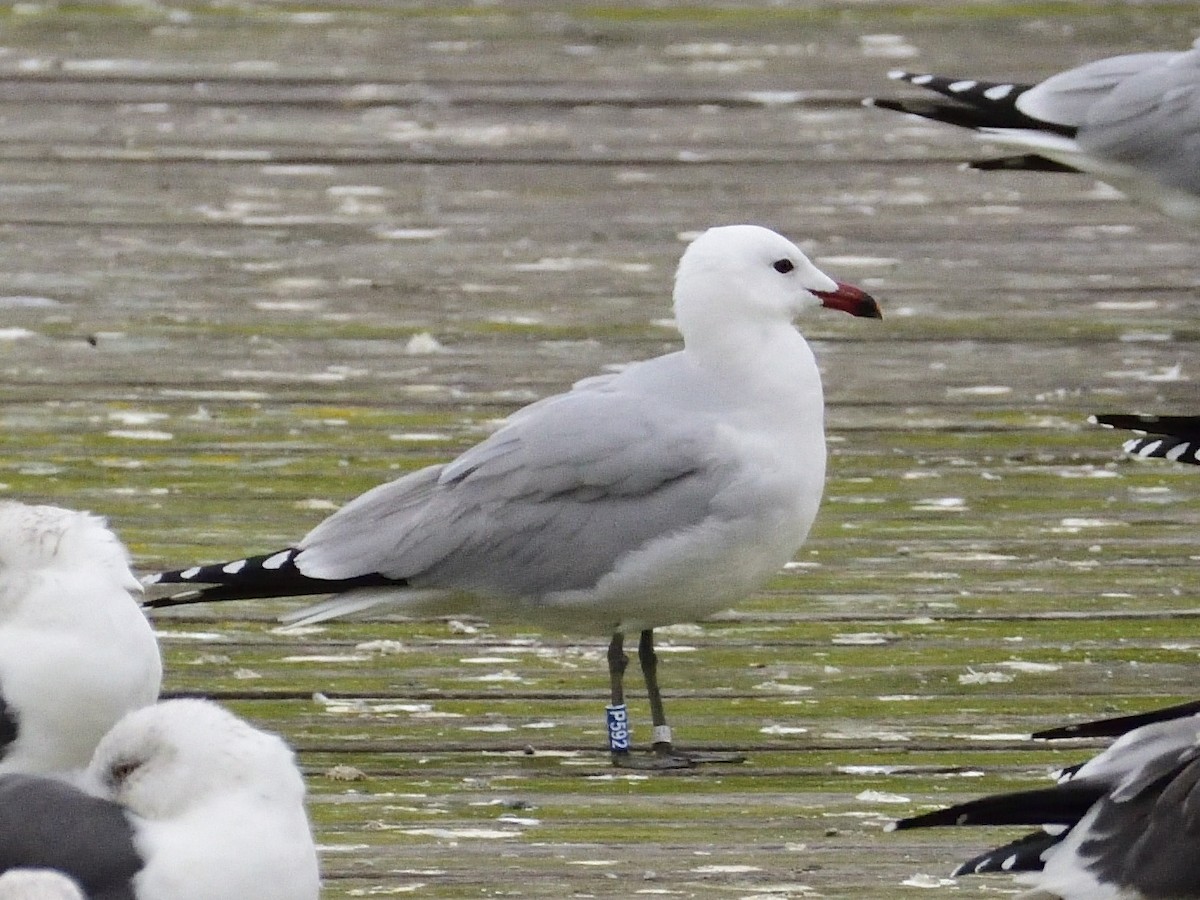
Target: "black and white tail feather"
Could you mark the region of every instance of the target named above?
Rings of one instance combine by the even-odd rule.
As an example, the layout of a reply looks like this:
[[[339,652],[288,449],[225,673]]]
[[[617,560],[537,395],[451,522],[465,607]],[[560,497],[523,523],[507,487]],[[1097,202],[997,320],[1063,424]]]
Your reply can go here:
[[[310,596],[344,592],[358,588],[383,587],[405,587],[404,579],[392,579],[377,573],[337,580],[313,578],[302,573],[294,562],[300,549],[290,548],[276,552],[234,561],[154,574],[141,580],[145,586],[168,584],[195,585],[196,589],[142,601],[143,608],[160,608],[214,601]]]
[[[1141,459],[1160,458],[1200,466],[1200,416],[1167,416],[1111,414],[1089,416],[1089,422],[1106,427],[1133,431],[1141,436],[1127,440],[1122,446],[1127,454]]]

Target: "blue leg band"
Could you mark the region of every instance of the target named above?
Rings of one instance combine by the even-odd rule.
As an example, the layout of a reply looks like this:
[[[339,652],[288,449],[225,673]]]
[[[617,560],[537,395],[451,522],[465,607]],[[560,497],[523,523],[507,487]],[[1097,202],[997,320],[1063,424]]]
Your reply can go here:
[[[610,750],[614,752],[630,750],[630,731],[628,715],[625,704],[606,706],[606,717]]]

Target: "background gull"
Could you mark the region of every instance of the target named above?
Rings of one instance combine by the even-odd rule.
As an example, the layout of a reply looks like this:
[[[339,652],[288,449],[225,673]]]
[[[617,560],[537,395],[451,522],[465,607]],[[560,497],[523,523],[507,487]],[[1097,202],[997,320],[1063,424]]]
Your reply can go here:
[[[1140,435],[1125,442],[1122,447],[1126,453],[1139,458],[1161,458],[1194,465],[1200,464],[1197,453],[1200,448],[1200,416],[1168,416],[1125,414],[1103,414],[1089,417],[1090,422],[1107,427],[1134,431]]]
[[[316,900],[320,883],[316,855],[303,803],[305,787],[290,750],[280,738],[256,729],[212,702],[180,698],[128,713],[102,740],[85,775],[83,789],[57,779],[19,774],[0,776],[0,871],[16,868],[49,868],[65,873],[80,884],[89,897],[138,900]]]
[[[154,633],[133,596],[143,590],[130,570],[127,551],[102,519],[88,513],[0,500],[0,772],[61,773],[86,767],[99,740],[126,712],[156,701],[161,681],[161,661]]]
[[[472,614],[575,632],[612,635],[608,656],[611,683],[610,744],[615,761],[624,765],[685,765],[693,760],[674,751],[659,692],[652,629],[702,618],[741,600],[791,559],[806,537],[821,501],[825,470],[822,387],[813,353],[791,322],[800,313],[822,306],[868,317],[880,316],[873,298],[820,272],[793,243],[766,228],[742,225],[710,229],[687,247],[676,274],[674,300],[685,349],[575,384],[572,390],[520,409],[491,437],[447,464],[431,466],[369,491],[321,523],[292,548],[250,559],[151,576],[146,583],[196,583],[214,586],[150,604],[330,593],[338,596],[288,617],[297,624],[386,609],[425,614]],[[651,707],[656,760],[635,762],[628,751],[623,688],[625,634],[636,632]]]
[[[867,104],[973,129],[987,139],[1028,150],[1027,154],[971,164],[978,169],[1025,169],[1086,172],[1177,219],[1200,223],[1200,44],[1188,51],[1128,54],[1104,59],[1059,73],[1035,85],[893,71],[889,76],[937,92],[942,98],[869,98]]]
[[[1198,822],[1192,809],[1200,773],[1200,719],[1189,717],[1142,727],[1125,734],[1102,753],[1078,767],[1068,769],[1057,785],[1043,789],[991,796],[896,822],[894,830],[947,825],[1043,825],[1043,829],[959,865],[954,875],[988,872],[1016,872],[1038,892],[1025,896],[1060,897],[1064,900],[1128,897],[1200,898],[1200,860],[1195,851]]]

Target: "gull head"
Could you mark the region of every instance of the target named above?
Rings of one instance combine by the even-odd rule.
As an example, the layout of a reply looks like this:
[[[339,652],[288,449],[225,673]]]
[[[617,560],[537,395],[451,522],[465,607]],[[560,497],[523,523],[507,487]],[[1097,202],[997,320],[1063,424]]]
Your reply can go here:
[[[700,327],[715,328],[740,322],[787,323],[807,309],[822,307],[840,310],[859,317],[881,318],[879,307],[870,295],[854,286],[838,282],[821,272],[795,244],[772,230],[754,225],[734,225],[710,228],[694,240],[684,251],[676,274],[674,296],[676,317],[686,340],[691,322]]]
[[[89,513],[42,505],[32,505],[6,500],[0,502],[0,618],[34,595],[33,586],[46,578],[57,579],[85,577],[93,582],[95,596],[104,596],[104,588],[113,587],[140,593],[142,588],[130,568],[128,552],[103,519]],[[51,600],[56,608],[70,608],[77,603],[76,592],[64,591],[59,583],[57,589],[36,595]]]
[[[240,792],[252,792],[259,802],[301,806],[305,788],[290,748],[279,737],[258,730],[213,702],[197,699],[175,699],[133,711],[121,719],[99,743],[84,779],[89,790],[123,805],[145,820],[174,820],[214,800]]]

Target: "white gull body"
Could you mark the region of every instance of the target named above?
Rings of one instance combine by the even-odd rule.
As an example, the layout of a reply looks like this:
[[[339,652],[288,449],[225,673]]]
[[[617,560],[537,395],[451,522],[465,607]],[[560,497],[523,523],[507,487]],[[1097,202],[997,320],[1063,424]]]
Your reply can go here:
[[[143,589],[130,570],[127,551],[101,519],[84,512],[0,500],[0,732],[0,772],[65,773],[86,767],[99,740],[126,712],[156,701],[161,681],[161,660],[153,630],[137,603]]]

